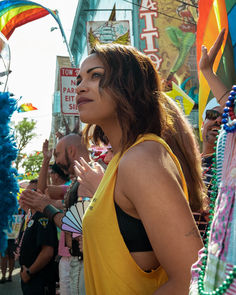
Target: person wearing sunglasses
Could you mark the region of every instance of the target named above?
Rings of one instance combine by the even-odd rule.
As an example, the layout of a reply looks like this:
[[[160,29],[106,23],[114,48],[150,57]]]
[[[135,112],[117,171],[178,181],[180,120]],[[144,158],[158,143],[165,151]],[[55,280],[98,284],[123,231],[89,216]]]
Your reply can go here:
[[[212,181],[212,171],[214,148],[217,134],[220,128],[222,116],[222,112],[230,91],[213,70],[214,61],[220,49],[224,39],[225,29],[223,29],[219,34],[213,45],[209,50],[202,44],[202,54],[199,65],[200,69],[207,81],[210,87],[212,92],[215,97],[208,102],[202,115],[203,123],[201,128],[203,141],[202,146],[202,170],[204,182],[207,189],[208,195],[209,197],[211,193]],[[206,238],[205,234],[207,226],[208,220],[208,214],[194,213],[194,217],[198,225],[198,227],[204,240]]]
[[[209,197],[211,192],[212,186],[212,175],[213,155],[215,151],[214,148],[217,135],[221,125],[221,121],[222,117],[221,108],[215,97],[213,98],[207,104],[202,116],[203,120],[202,129],[201,128],[203,141],[202,146],[202,175],[207,191]],[[208,221],[208,212],[194,212],[194,218],[197,224],[203,240],[205,240],[206,236],[206,232]]]
[[[203,123],[201,131],[202,131],[203,146],[202,147],[202,156],[205,157],[212,155],[214,152],[215,140],[221,125],[222,115],[221,107],[217,101],[216,98],[212,98],[207,104],[202,116],[203,120]]]
[[[202,131],[202,137],[203,141],[202,148],[202,160],[203,176],[208,192],[208,196],[211,192],[212,172],[212,163],[215,144],[217,138],[216,138],[221,127],[222,113],[230,91],[227,87],[222,81],[220,77],[214,72],[213,66],[217,55],[220,50],[222,44],[225,36],[225,28],[219,34],[213,45],[209,50],[203,45],[202,48],[202,54],[199,65],[201,71],[206,79],[208,84],[210,87],[212,92],[215,97],[208,102],[202,115],[203,123],[201,131]]]
[[[214,202],[211,201],[211,207],[213,212],[211,216],[213,221],[207,234],[209,241],[199,253],[199,258],[193,266],[191,271],[192,276],[189,295],[195,295],[199,294],[201,289],[202,293],[215,294],[223,286],[223,294],[235,294],[234,288],[235,284],[235,275],[229,283],[224,285],[225,279],[231,270],[235,268],[235,252],[231,252],[235,249],[235,235],[234,238],[236,220],[235,215],[235,200],[232,196],[235,196],[236,158],[235,132],[228,132],[226,128],[221,128],[219,134],[216,145],[216,169],[218,193]],[[203,134],[203,150],[205,159],[209,159],[211,150],[215,151],[211,146],[209,142],[214,133],[206,130],[216,125],[221,118],[221,110],[228,106],[227,102],[231,89],[231,85],[236,83],[236,71],[221,72],[220,76],[215,73],[213,69],[215,58],[220,50],[226,29],[223,29],[218,36],[212,47],[208,50],[203,44],[202,49],[202,55],[199,66],[213,94],[217,98],[218,105],[209,107],[203,114],[204,123],[202,128]],[[234,119],[235,115],[235,108],[234,113],[231,107],[231,127]],[[204,284],[199,275],[199,274],[203,274]],[[227,59],[233,62],[229,55],[227,55]],[[204,266],[200,264],[205,260]]]

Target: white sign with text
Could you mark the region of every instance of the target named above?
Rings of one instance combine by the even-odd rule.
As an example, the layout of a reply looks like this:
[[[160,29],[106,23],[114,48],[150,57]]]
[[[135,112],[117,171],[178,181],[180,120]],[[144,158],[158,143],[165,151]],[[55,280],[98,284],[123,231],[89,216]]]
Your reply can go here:
[[[61,110],[62,114],[71,115],[78,115],[78,110],[75,99],[76,95],[75,88],[76,90],[76,77],[78,76],[79,70],[80,69],[74,68],[61,68],[60,71],[60,83],[61,103]]]

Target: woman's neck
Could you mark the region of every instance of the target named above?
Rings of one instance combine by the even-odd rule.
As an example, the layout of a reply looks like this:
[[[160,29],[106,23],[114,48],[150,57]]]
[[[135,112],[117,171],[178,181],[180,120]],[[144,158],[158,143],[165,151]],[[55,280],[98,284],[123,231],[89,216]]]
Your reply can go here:
[[[120,126],[118,122],[119,121],[115,122],[101,126],[102,129],[104,133],[108,139],[110,144],[111,144],[112,148],[114,154],[118,153],[121,149],[121,145],[122,131]]]

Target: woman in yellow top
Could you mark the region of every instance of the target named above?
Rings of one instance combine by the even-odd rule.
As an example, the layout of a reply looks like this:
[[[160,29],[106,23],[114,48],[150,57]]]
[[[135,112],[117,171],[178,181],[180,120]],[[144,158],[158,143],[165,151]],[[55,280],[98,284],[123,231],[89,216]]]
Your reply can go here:
[[[161,93],[160,81],[154,65],[149,58],[131,46],[113,45],[97,45],[82,64],[77,80],[76,98],[81,121],[89,124],[84,134],[87,139],[91,138],[96,144],[100,141],[110,142],[114,155],[85,214],[83,221],[83,243],[86,295],[187,295],[190,279],[190,268],[197,258],[197,252],[203,246],[190,209],[197,211],[201,208],[202,188],[200,156],[191,127],[175,103]],[[51,205],[47,198],[38,193],[25,190],[21,198],[22,202],[43,212],[60,227],[63,214]]]
[[[181,168],[177,159],[162,137],[168,141],[178,155],[179,160],[196,176],[192,186],[196,188],[195,200],[200,200],[200,188],[195,187],[201,182],[198,157],[195,146],[189,143],[189,127],[176,107],[160,93],[160,82],[154,65],[148,57],[129,46],[107,44],[96,46],[82,64],[77,80],[76,98],[81,121],[89,124],[86,133],[87,140],[93,138],[96,143],[108,140],[112,147],[114,155],[84,217],[83,223],[85,282],[87,295],[132,295],[162,295],[181,295],[188,294],[190,275],[190,267],[197,258],[197,252],[203,246],[187,201],[187,189]],[[175,128],[183,133],[175,132]]]

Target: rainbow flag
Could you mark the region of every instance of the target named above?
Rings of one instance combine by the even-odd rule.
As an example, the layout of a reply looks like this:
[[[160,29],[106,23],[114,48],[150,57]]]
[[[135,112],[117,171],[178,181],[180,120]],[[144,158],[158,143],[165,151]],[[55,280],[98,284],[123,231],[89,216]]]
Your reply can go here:
[[[197,25],[197,37],[196,41],[197,51],[197,60],[199,79],[199,126],[202,126],[202,114],[209,99],[213,97],[207,82],[203,75],[199,69],[199,63],[201,55],[201,46],[204,45],[209,49],[213,44],[221,30],[225,27],[225,37],[221,49],[216,58],[213,68],[224,84],[230,89],[236,81],[236,68],[234,63],[236,58],[236,26],[235,22],[236,14],[236,0],[199,0],[198,5],[199,13],[199,17]]]
[[[39,110],[37,108],[32,105],[32,103],[27,103],[20,105],[20,107],[18,108],[18,112],[26,112],[35,110]]]
[[[8,0],[4,1],[0,1],[0,31],[8,40],[16,28],[30,22],[50,14],[57,20],[56,14],[57,13],[41,5],[31,1]]]

